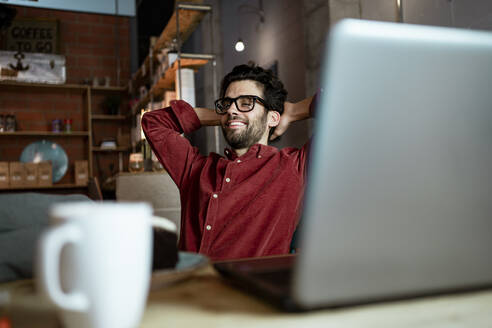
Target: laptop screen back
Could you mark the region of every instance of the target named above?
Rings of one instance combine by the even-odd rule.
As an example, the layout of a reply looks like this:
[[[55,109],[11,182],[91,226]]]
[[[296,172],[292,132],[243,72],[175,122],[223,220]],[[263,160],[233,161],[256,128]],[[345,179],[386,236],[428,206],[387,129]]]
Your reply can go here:
[[[333,28],[326,49],[321,93],[318,105],[309,179],[300,242],[301,251],[294,273],[294,293],[297,301],[307,307],[335,304],[472,287],[492,283],[492,140],[492,34],[485,32],[390,23],[347,20]]]

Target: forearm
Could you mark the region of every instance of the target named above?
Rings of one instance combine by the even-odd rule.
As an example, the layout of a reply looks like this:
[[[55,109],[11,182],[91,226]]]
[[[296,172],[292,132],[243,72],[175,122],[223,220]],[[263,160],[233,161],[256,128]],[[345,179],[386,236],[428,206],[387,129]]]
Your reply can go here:
[[[270,137],[270,140],[273,140],[282,135],[288,128],[291,123],[297,121],[306,119],[311,117],[312,111],[311,109],[313,100],[315,99],[314,96],[300,101],[295,103],[287,102],[284,103],[284,111],[277,126]]]
[[[195,112],[197,115],[200,121],[201,125],[206,126],[215,126],[220,125],[220,120],[221,116],[217,114],[216,113],[215,111],[207,108],[194,108]]]
[[[188,134],[200,128],[201,124],[194,110],[190,105],[183,101],[172,101],[170,107],[147,112],[143,115],[141,123],[143,129],[148,140],[155,140],[163,138],[170,133],[176,132],[179,134]]]
[[[311,114],[310,107],[314,97],[312,96],[305,99],[295,103],[291,103],[290,105],[291,107],[289,111],[290,121],[292,122],[306,119],[311,117]]]

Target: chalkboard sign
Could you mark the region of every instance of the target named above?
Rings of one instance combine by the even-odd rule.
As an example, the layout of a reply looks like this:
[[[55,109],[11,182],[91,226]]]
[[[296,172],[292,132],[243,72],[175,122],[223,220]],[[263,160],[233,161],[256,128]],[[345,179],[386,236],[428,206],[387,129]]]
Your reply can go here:
[[[59,41],[58,30],[58,20],[50,19],[15,19],[12,23],[7,32],[7,50],[12,51],[30,52],[39,53],[59,53],[59,49],[58,45]]]

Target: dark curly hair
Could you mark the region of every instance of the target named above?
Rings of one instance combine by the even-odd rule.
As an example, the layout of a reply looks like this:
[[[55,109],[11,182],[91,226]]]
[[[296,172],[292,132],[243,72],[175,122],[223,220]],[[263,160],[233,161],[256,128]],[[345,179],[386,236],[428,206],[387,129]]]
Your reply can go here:
[[[247,66],[246,64],[235,66],[232,71],[223,78],[221,85],[220,97],[224,97],[228,87],[232,82],[244,80],[251,80],[260,84],[263,88],[263,97],[268,105],[268,109],[277,111],[282,115],[284,108],[284,103],[288,94],[281,81],[273,74],[271,70],[267,70],[250,62]]]

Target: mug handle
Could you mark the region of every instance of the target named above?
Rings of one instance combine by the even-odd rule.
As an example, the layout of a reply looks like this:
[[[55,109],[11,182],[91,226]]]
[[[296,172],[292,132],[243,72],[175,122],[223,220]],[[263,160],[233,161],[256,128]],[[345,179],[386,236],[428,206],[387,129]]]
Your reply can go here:
[[[151,225],[156,228],[158,228],[172,232],[176,233],[177,231],[177,227],[175,223],[169,219],[164,217],[161,217],[153,215],[151,218]]]
[[[73,292],[68,294],[63,292],[60,285],[60,258],[62,249],[65,244],[71,243],[76,244],[81,240],[82,234],[78,227],[68,223],[57,227],[50,228],[43,233],[39,241],[38,250],[38,277],[41,290],[47,298],[57,306],[61,308],[74,311],[85,312],[89,306],[88,298],[80,292]]]

